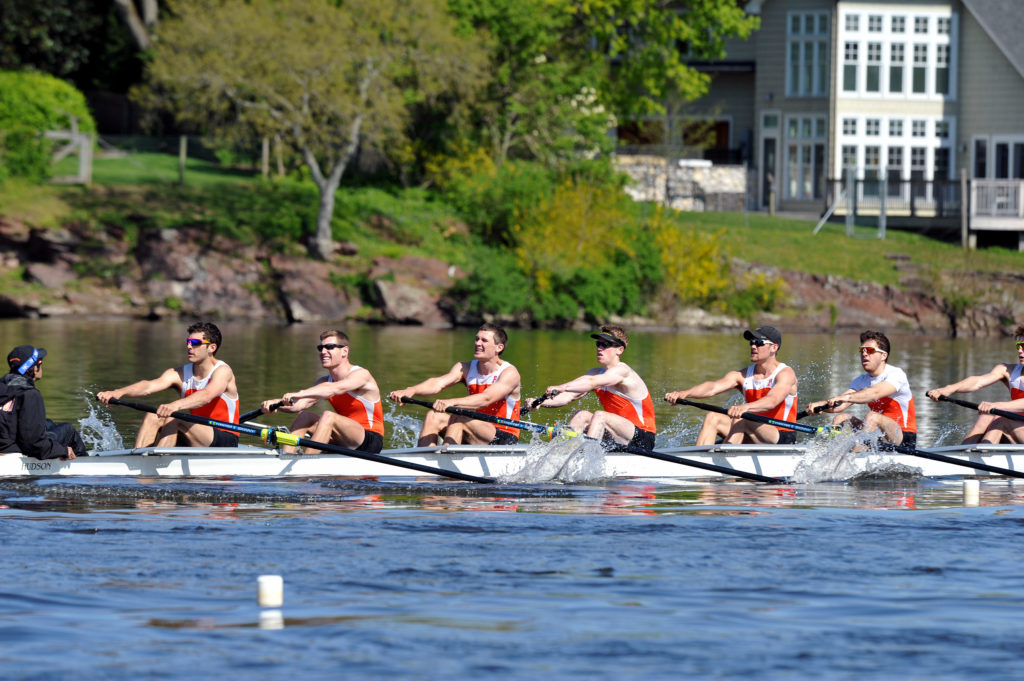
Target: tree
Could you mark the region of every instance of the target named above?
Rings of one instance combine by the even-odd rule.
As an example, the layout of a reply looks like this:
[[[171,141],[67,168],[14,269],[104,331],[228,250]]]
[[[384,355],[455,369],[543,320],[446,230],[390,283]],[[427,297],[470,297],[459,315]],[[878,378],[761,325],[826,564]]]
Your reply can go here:
[[[98,29],[102,17],[93,13],[91,0],[0,0],[0,69],[13,70],[31,68],[63,78],[73,74],[89,57],[89,37]]]
[[[224,134],[241,124],[264,135],[279,135],[301,155],[320,193],[317,225],[309,248],[315,257],[327,259],[333,251],[331,227],[335,195],[343,174],[362,144],[383,147],[401,137],[409,106],[455,87],[469,87],[478,80],[480,53],[474,42],[456,39],[454,22],[437,0],[423,0],[408,5],[400,0],[194,0],[170,2],[168,16],[159,26],[148,74],[151,95],[155,93],[185,121],[199,124],[213,134]]]
[[[114,0],[115,5],[121,17],[124,24],[129,30],[134,41],[139,50],[146,50],[151,48],[153,44],[151,33],[155,27],[158,19],[159,8],[157,0]]]
[[[563,46],[569,52],[594,62],[602,68],[602,83],[599,89],[620,116],[664,113],[664,100],[672,95],[689,102],[706,94],[709,81],[708,76],[688,66],[687,60],[718,60],[724,55],[725,39],[729,37],[747,38],[759,25],[759,17],[747,15],[742,6],[746,3],[730,0],[550,0],[561,5],[574,17],[571,29],[564,37]]]

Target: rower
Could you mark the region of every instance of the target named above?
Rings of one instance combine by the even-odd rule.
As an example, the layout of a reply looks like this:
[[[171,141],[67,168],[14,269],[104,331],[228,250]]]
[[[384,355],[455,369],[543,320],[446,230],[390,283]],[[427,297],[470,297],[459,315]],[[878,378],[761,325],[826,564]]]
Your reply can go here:
[[[866,372],[855,378],[845,392],[825,400],[808,404],[808,412],[823,411],[836,414],[833,420],[834,425],[848,425],[857,430],[880,431],[891,444],[916,447],[916,417],[914,403],[908,379],[904,371],[887,363],[890,349],[889,339],[882,332],[867,330],[860,334],[860,362]],[[851,404],[866,404],[869,410],[864,421],[845,413]]]
[[[97,398],[104,404],[109,404],[112,398],[139,397],[151,395],[164,390],[173,389],[179,392],[180,398],[158,406],[156,413],[147,414],[136,436],[135,448],[183,446],[220,447],[238,447],[238,434],[229,431],[173,418],[171,414],[177,411],[189,411],[193,414],[231,423],[238,423],[238,394],[235,377],[230,366],[215,357],[222,344],[222,336],[218,326],[208,322],[198,322],[188,327],[185,341],[189,363],[179,368],[169,368],[156,379],[140,381],[114,390],[97,393]]]
[[[390,392],[388,397],[402,405],[402,397],[434,395],[458,383],[465,384],[470,394],[465,397],[435,400],[432,409],[425,418],[419,437],[418,446],[427,447],[436,445],[441,437],[444,444],[476,444],[509,445],[518,443],[519,429],[446,413],[448,406],[476,410],[498,417],[515,420],[519,419],[521,402],[521,377],[515,366],[500,357],[507,345],[507,335],[502,327],[486,322],[478,329],[474,342],[474,360],[458,362],[445,374],[427,379],[413,386]]]
[[[540,406],[547,408],[559,407],[580,399],[592,391],[596,393],[603,409],[596,411],[578,410],[570,419],[570,428],[593,438],[650,450],[655,446],[656,425],[653,404],[649,390],[640,375],[620,359],[629,343],[628,334],[620,326],[603,326],[599,333],[591,334],[596,343],[597,360],[600,366],[588,370],[584,375],[562,384],[549,386],[544,393],[545,399]]]
[[[379,453],[383,448],[384,424],[380,389],[369,371],[350,362],[351,343],[347,335],[337,329],[322,332],[316,347],[323,367],[328,373],[320,378],[310,387],[299,391],[286,393],[280,398],[264,401],[260,408],[265,414],[275,410],[298,414],[289,429],[292,434],[319,442],[327,442],[347,448],[370,453]],[[309,410],[321,400],[327,400],[335,410],[318,413]],[[306,453],[319,453],[319,450],[306,448]],[[284,451],[295,451],[294,446],[286,446]]]
[[[783,421],[794,421],[797,412],[798,380],[792,368],[777,359],[783,335],[773,326],[761,326],[753,330],[746,330],[742,337],[749,342],[751,365],[743,369],[731,371],[719,379],[698,384],[685,390],[670,392],[665,395],[665,400],[672,403],[682,399],[711,397],[735,388],[744,396],[744,403],[728,407],[728,414],[709,412],[705,417],[696,441],[697,446],[714,445],[719,438],[727,444],[795,444],[795,431],[742,418],[742,414],[749,413]]]
[[[1010,401],[994,402],[986,401],[978,404],[979,417],[963,440],[961,444],[975,444],[980,442],[997,443],[1004,441],[1011,443],[1024,443],[1024,423],[991,414],[991,410],[996,409],[1018,413],[1024,413],[1024,338],[1024,325],[1019,325],[1014,332],[1014,341],[1017,357],[1017,363],[1000,363],[984,374],[967,377],[957,382],[927,391],[926,396],[936,401],[955,393],[971,393],[1000,381],[1009,388]]]

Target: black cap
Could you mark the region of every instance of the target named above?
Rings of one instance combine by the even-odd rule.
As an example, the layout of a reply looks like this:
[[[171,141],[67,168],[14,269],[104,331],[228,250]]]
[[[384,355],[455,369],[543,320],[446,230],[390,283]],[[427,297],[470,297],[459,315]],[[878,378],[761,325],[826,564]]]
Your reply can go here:
[[[773,326],[761,326],[752,331],[748,330],[744,332],[743,336],[747,341],[762,340],[767,340],[777,345],[781,346],[782,336],[780,332]]]
[[[614,346],[626,347],[625,343],[611,333],[604,331],[595,334],[591,334],[591,338],[607,343]]]
[[[35,364],[42,360],[47,354],[45,349],[41,348],[36,348],[30,345],[21,345],[14,348],[8,355],[7,360],[12,373],[16,372],[23,375]]]

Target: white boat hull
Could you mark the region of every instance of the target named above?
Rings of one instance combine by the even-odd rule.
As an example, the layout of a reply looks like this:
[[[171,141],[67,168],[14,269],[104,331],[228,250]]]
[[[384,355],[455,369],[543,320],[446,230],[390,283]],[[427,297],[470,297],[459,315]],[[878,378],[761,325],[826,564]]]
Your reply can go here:
[[[434,477],[413,470],[342,455],[329,454],[299,455],[255,447],[226,448],[168,448],[111,451],[70,461],[33,459],[19,454],[0,454],[0,478],[58,477],[220,478],[225,477],[289,478],[332,477]],[[541,457],[527,445],[500,447],[461,445],[387,450],[380,454],[405,462],[425,465],[475,476],[530,481],[522,475],[524,468]],[[658,452],[770,477],[791,478],[807,453],[807,445],[760,446],[756,445],[717,445],[702,447],[664,448]],[[627,453],[605,453],[596,473],[591,466],[588,479],[612,478],[734,479],[731,475]],[[979,462],[1024,473],[1024,446],[1009,445],[939,447],[927,450],[968,462]],[[965,466],[894,453],[872,454],[896,465],[918,470],[926,477],[988,476],[992,473]],[[555,456],[548,467],[552,476],[561,479],[559,462]]]

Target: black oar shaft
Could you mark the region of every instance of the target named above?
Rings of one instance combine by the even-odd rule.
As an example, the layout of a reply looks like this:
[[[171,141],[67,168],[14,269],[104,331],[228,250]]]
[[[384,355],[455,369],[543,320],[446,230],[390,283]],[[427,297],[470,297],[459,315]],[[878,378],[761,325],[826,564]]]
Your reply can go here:
[[[945,401],[975,410],[979,410],[979,404],[965,400],[943,396],[937,398],[941,401]],[[992,409],[989,413],[1012,420],[1020,421],[1024,421],[1024,414],[1017,413],[999,409]]]
[[[880,449],[891,450],[908,455],[942,462],[989,472],[1015,478],[1024,478],[1024,473],[1010,469],[991,465],[980,462],[973,462],[955,458],[928,451],[890,443],[886,441],[880,441],[878,445]]]
[[[183,412],[174,412],[170,415],[176,419],[233,431],[258,437],[272,444],[280,443],[297,445],[366,460],[450,478],[479,483],[492,484],[494,479],[470,475],[415,463],[402,461],[372,453],[349,449],[338,446],[281,433],[271,428],[262,428],[212,419]],[[125,401],[113,398],[108,403],[156,414],[157,409],[149,405]]]
[[[740,415],[743,419],[764,424],[771,425],[778,428],[785,428],[809,434],[817,434],[825,429],[818,427],[810,426],[803,424],[770,418],[762,415],[747,412]],[[728,415],[728,410],[719,406],[710,404],[692,401],[684,398],[680,398],[675,401],[676,404],[682,404],[699,408],[704,410],[718,413]]]
[[[657,459],[732,476],[762,482],[778,484],[784,482],[784,480],[690,459],[625,445],[615,444],[610,449],[627,452],[640,456]],[[588,440],[599,441],[571,430],[555,428],[529,422],[506,419],[479,412],[452,407],[447,407],[445,412],[517,428],[532,430],[542,434],[561,433],[573,436],[581,436]],[[432,403],[403,396],[402,402],[433,408]]]
[[[249,421],[262,415],[263,412],[261,407],[239,415],[239,422],[242,423]],[[284,405],[284,402],[277,402],[269,406],[271,411],[273,411]]]

